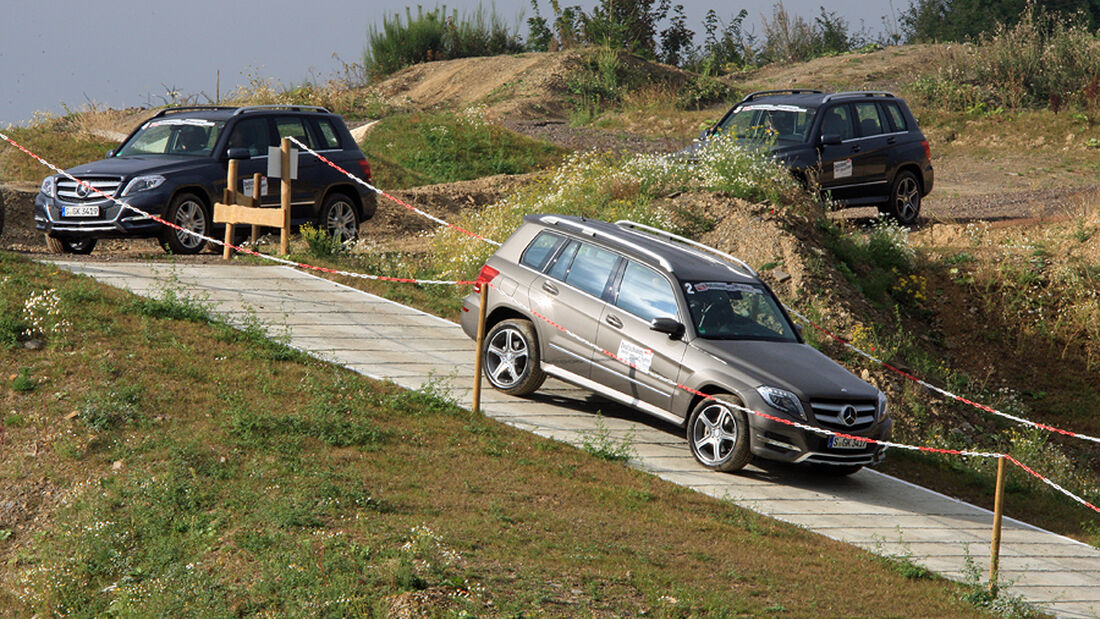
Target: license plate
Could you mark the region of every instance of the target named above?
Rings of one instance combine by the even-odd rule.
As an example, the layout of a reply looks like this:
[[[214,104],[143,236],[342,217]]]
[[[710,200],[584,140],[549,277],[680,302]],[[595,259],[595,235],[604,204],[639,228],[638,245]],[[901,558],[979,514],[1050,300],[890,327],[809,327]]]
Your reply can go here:
[[[851,438],[836,436],[830,436],[829,441],[829,447],[837,449],[863,449],[867,447],[869,443]]]
[[[62,207],[62,217],[98,217],[100,214],[100,207],[97,205],[80,205],[78,206],[68,206]]]

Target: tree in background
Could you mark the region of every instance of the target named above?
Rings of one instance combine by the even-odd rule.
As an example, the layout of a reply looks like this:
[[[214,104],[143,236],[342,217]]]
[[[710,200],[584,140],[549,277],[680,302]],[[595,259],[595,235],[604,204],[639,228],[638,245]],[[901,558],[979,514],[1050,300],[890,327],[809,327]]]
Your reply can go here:
[[[990,32],[999,24],[1014,26],[1032,9],[1039,9],[1051,14],[1066,16],[1080,14],[1086,22],[1087,28],[1094,29],[1100,24],[1100,0],[911,0],[910,7],[899,17],[902,30],[908,42],[961,41],[975,40],[982,34]]]

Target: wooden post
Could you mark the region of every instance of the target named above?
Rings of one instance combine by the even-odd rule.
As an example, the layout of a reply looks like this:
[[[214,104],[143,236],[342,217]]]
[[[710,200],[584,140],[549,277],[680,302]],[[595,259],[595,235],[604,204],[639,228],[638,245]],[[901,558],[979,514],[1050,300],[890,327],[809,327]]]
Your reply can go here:
[[[1003,511],[1003,496],[1005,469],[1005,457],[1001,456],[998,460],[997,475],[995,489],[994,515],[991,548],[989,583],[990,593],[996,593],[999,564],[999,555],[1001,539],[1001,530]]]
[[[228,163],[227,184],[225,195],[225,203],[231,204],[236,202],[235,197],[237,191],[238,179],[238,170],[239,162],[235,159],[230,159]],[[225,231],[225,245],[223,251],[223,259],[228,260],[231,255],[231,251],[230,245],[233,239],[234,227],[233,223],[227,223]]]
[[[252,196],[255,202],[254,206],[261,206],[262,194],[262,175],[256,172],[253,176],[253,189]],[[254,247],[257,242],[259,234],[260,226],[253,224],[251,227],[251,232],[250,241],[253,246]]]
[[[289,255],[289,239],[291,199],[290,156],[290,142],[289,138],[283,138],[280,145],[281,163],[281,205],[283,217],[283,224],[280,239],[280,251],[282,255]]]
[[[476,343],[475,366],[475,378],[473,388],[473,401],[472,408],[475,413],[480,412],[480,395],[482,379],[482,369],[484,358],[484,344],[487,302],[487,296],[489,287],[487,282],[482,282],[481,287],[478,326],[478,333]]]

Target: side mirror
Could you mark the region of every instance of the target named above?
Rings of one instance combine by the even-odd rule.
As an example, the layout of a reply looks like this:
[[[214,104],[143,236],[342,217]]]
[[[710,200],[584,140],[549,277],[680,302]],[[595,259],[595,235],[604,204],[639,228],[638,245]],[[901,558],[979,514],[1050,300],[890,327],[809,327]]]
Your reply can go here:
[[[823,134],[820,141],[822,145],[838,145],[842,143],[841,135],[837,134]]]
[[[684,334],[685,330],[684,325],[674,318],[668,317],[659,317],[652,320],[649,328],[654,331],[668,334],[670,339],[679,339]]]
[[[792,323],[794,328],[794,329],[799,337],[802,337],[804,329],[803,325],[802,325],[798,323]]]
[[[105,158],[109,158],[113,157],[115,153],[115,149],[111,149],[106,152],[105,157]]]
[[[236,147],[227,149],[227,155],[228,159],[247,160],[251,158],[251,154],[248,148],[244,147]]]
[[[699,139],[701,141],[706,139],[709,135],[709,131],[708,129],[704,129],[700,132],[698,140]]]

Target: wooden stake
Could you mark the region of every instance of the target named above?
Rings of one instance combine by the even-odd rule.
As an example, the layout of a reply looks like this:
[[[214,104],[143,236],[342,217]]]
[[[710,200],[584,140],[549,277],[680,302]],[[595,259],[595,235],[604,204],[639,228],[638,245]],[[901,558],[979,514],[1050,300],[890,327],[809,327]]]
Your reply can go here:
[[[225,203],[232,204],[236,202],[235,198],[237,190],[239,161],[231,158],[228,163],[227,184],[225,195]],[[225,245],[223,251],[223,260],[229,260],[232,251],[229,245],[231,244],[234,231],[234,224],[227,222],[225,232]]]
[[[289,255],[289,241],[291,198],[290,157],[290,138],[283,138],[280,145],[281,161],[281,206],[283,214],[283,224],[280,237],[280,251],[282,255]]]
[[[999,563],[999,555],[1001,539],[1001,530],[1003,511],[1003,494],[1005,471],[1005,457],[998,458],[997,476],[995,490],[995,501],[990,563],[989,584],[989,591],[996,594]]]
[[[253,189],[252,196],[255,202],[255,206],[261,206],[261,201],[262,197],[261,188],[262,175],[259,173],[254,173],[253,178]],[[254,247],[258,239],[260,227],[254,224],[251,227],[251,233],[250,242]]]
[[[473,389],[473,412],[480,413],[480,395],[482,379],[482,371],[484,352],[484,344],[487,302],[487,296],[489,287],[487,282],[483,282],[481,286],[478,327],[478,332],[476,344],[475,365],[475,377]]]

